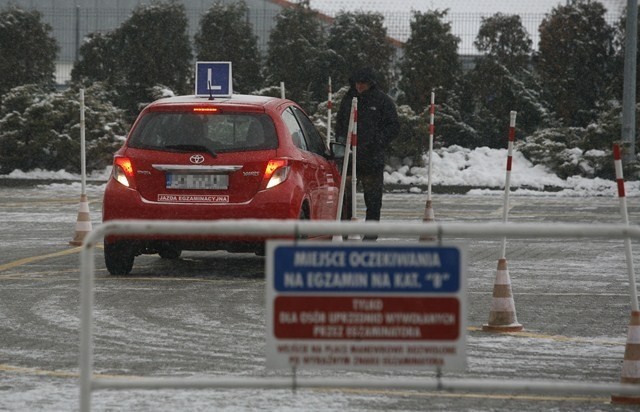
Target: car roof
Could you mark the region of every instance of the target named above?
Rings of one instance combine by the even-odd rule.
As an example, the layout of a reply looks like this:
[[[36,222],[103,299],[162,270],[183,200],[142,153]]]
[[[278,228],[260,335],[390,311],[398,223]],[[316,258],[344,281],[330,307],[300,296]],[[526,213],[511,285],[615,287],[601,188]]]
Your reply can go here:
[[[235,94],[230,97],[216,97],[212,100],[207,97],[193,95],[189,95],[170,97],[157,100],[148,105],[146,109],[153,108],[157,108],[171,106],[183,106],[206,105],[242,107],[267,110],[269,108],[274,108],[286,103],[293,103],[292,101],[285,99],[267,96],[245,95]]]

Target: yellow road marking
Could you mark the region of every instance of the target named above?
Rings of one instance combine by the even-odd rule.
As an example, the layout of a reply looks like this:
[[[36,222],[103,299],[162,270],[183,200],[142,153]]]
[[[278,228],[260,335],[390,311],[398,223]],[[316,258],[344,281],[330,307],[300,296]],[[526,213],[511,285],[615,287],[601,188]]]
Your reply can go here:
[[[12,372],[26,374],[30,374],[44,376],[71,378],[77,377],[80,375],[77,373],[57,371],[50,371],[32,368],[20,367],[13,366],[4,364],[0,364],[0,371],[7,372]]]
[[[26,264],[31,263],[50,258],[55,257],[63,256],[75,253],[78,253],[81,249],[81,247],[74,248],[48,254],[30,257],[22,259],[12,262],[6,264],[0,265],[0,271],[3,271],[9,269]]]

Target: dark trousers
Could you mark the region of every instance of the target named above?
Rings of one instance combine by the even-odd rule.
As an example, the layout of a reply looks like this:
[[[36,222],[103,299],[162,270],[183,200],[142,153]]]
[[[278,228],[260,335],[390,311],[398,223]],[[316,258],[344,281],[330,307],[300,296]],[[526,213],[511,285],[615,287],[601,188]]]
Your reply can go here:
[[[365,172],[358,171],[357,179],[363,190],[366,209],[366,220],[380,221],[383,192],[383,177],[384,165]],[[342,219],[347,220],[351,219],[351,178],[350,175],[347,179],[345,190],[345,197],[343,205]]]

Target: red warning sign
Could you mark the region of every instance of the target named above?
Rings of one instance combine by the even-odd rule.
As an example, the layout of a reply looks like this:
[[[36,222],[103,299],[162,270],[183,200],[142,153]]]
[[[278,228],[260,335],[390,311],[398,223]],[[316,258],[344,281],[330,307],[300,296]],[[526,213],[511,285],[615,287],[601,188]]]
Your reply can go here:
[[[370,340],[437,341],[458,339],[460,331],[460,306],[458,298],[446,297],[378,297],[294,296],[278,296],[274,303],[273,321],[275,337],[279,339],[324,339],[339,340],[343,339]]]

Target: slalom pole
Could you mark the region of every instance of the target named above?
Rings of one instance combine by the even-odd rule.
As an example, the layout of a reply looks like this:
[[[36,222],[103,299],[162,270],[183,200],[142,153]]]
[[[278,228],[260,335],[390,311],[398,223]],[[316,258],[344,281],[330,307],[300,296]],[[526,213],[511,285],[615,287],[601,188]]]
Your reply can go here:
[[[342,207],[343,207],[347,173],[349,156],[350,155],[351,137],[353,127],[354,111],[354,107],[358,98],[353,97],[352,101],[349,124],[348,128],[345,146],[345,151],[343,161],[341,181],[336,218],[337,221],[340,221],[342,216]],[[336,236],[334,236],[334,240],[338,240]],[[341,235],[338,239],[342,240]]]
[[[69,243],[70,245],[77,246],[82,245],[84,239],[88,233],[92,231],[89,206],[86,191],[86,163],[85,114],[85,91],[82,87],[80,90],[80,142],[81,174],[81,194],[76,223],[75,228],[74,237]]]
[[[356,196],[357,180],[357,169],[356,165],[357,161],[357,134],[358,112],[357,98],[354,98],[353,120],[353,124],[351,140],[352,152],[352,173],[351,186],[352,204],[351,202],[352,210],[352,215],[351,220],[356,222],[357,218]]]
[[[330,76],[328,82],[328,92],[327,115],[327,126],[326,143],[327,147],[330,147],[331,139],[331,133],[332,129],[331,125],[332,119],[332,109],[333,105],[332,98],[332,81]]]
[[[86,197],[86,144],[85,131],[86,127],[85,116],[85,91],[83,87],[80,91],[80,132],[81,154],[81,195]]]
[[[613,149],[614,161],[619,201],[620,199],[620,210],[624,224],[629,225],[629,221],[626,198],[620,148],[618,144],[614,144]],[[625,251],[630,291],[632,310],[637,312],[639,308],[634,270],[631,240],[627,237],[625,240]]]
[[[435,93],[431,91],[430,110],[429,133],[428,165],[428,183],[427,198],[423,218],[423,222],[433,222],[435,219],[432,204],[431,193],[432,195],[432,158],[434,134],[435,128],[434,124],[435,106]],[[421,235],[419,238],[420,241],[432,241],[436,239],[433,236]]]
[[[506,257],[506,235],[502,239],[502,247],[501,256],[498,261],[492,296],[492,299],[488,323],[483,325],[482,330],[490,332],[518,332],[523,329],[523,325],[518,322]],[[508,154],[506,168],[505,193],[503,211],[503,223],[507,223],[509,204],[510,178],[512,162],[512,155],[515,138],[516,111],[510,111],[510,126],[509,131]]]
[[[357,192],[356,194],[357,186],[357,134],[358,112],[357,98],[354,98],[353,113],[353,126],[351,136],[351,164],[352,168],[351,185],[351,221],[354,222],[358,221],[357,214]],[[361,240],[360,235],[354,234],[350,234],[347,240]]]
[[[621,383],[626,384],[636,384],[640,383],[640,362],[638,358],[638,348],[640,345],[640,316],[633,263],[631,241],[629,237],[625,239],[625,253],[627,268],[632,309],[627,333],[627,337],[621,373]],[[624,224],[628,226],[629,222],[625,192],[620,146],[614,143],[613,150],[614,162],[618,192],[618,196],[620,201],[620,209]],[[617,404],[636,405],[640,404],[640,397],[627,395],[612,394],[611,399],[611,404]]]
[[[508,141],[508,152],[506,168],[505,191],[504,195],[503,218],[503,223],[507,223],[508,218],[509,202],[510,182],[512,163],[512,155],[515,138],[515,130],[517,111],[510,111],[509,143]],[[506,257],[506,235],[502,241],[501,259]]]
[[[434,138],[434,126],[435,104],[435,93],[431,91],[430,110],[429,138],[428,164],[428,182],[427,203],[430,204],[431,202],[432,186],[432,157]]]

